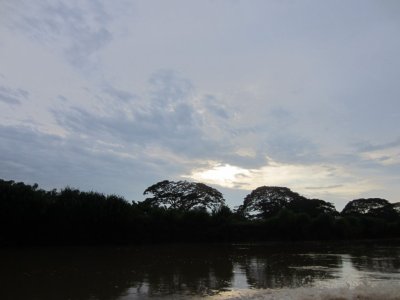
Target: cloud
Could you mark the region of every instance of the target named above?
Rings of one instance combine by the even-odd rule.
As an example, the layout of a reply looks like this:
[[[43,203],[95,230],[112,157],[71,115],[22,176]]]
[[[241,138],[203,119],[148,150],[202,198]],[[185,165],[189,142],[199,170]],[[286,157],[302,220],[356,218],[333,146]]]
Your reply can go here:
[[[373,161],[384,166],[393,165],[399,165],[400,163],[400,146],[396,146],[392,147],[379,150],[369,151],[361,153],[361,157],[366,160],[371,161]]]
[[[343,184],[336,184],[338,185],[324,186],[315,186],[305,187],[305,189],[310,190],[326,190],[339,188],[343,187]]]
[[[117,89],[109,85],[102,89],[103,93],[96,96],[100,101],[97,109],[84,109],[77,106],[70,106],[69,108],[53,109],[54,116],[59,126],[71,134],[83,134],[92,139],[97,139],[125,145],[134,145],[144,147],[152,146],[163,150],[163,152],[181,156],[183,160],[193,159],[193,168],[200,161],[216,161],[241,167],[252,167],[259,168],[265,164],[269,155],[277,160],[290,162],[303,161],[315,162],[319,160],[318,149],[311,142],[294,135],[279,125],[283,120],[290,118],[286,111],[274,108],[270,113],[271,117],[266,118],[261,124],[250,119],[247,124],[238,123],[235,115],[228,112],[229,107],[210,94],[202,95],[197,92],[193,84],[188,80],[169,70],[162,70],[154,73],[149,79],[147,91],[139,95]],[[113,105],[104,99],[114,100]]]
[[[270,159],[268,164],[257,169],[247,169],[211,161],[208,166],[193,170],[191,174],[183,176],[194,180],[229,188],[252,190],[260,186],[286,186],[311,198],[324,197],[333,193],[342,197],[354,197],[360,194],[375,190],[379,188],[379,184],[366,180],[360,175],[341,165],[307,164],[294,164],[278,162]],[[310,188],[310,184],[316,185]]]
[[[108,94],[112,99],[117,100],[124,102],[129,102],[133,100],[138,97],[136,95],[130,92],[120,89],[118,89],[114,87],[111,85],[107,84],[103,89],[104,93]]]
[[[218,103],[218,101],[216,97],[212,95],[205,95],[204,99],[202,99],[202,100],[207,111],[216,116],[220,118],[227,119],[228,119],[230,114],[228,111],[222,104]]]
[[[164,166],[160,167],[156,160],[150,158],[143,149],[130,151],[123,147],[98,140],[75,136],[71,136],[64,138],[54,135],[41,132],[28,127],[0,126],[0,153],[2,153],[0,160],[0,178],[12,179],[38,183],[45,188],[63,187],[69,185],[86,190],[95,190],[108,193],[120,193],[127,197],[138,197],[145,188],[157,178],[163,179],[168,176],[167,170],[171,171],[178,166],[169,165],[164,161]]]
[[[201,119],[192,103],[191,89],[188,82],[168,73],[162,72],[152,76],[149,82],[151,86],[149,101],[145,103],[130,103],[124,106],[117,105],[112,110],[108,109],[109,103],[105,103],[103,115],[96,111],[85,110],[78,107],[71,107],[66,110],[54,110],[55,117],[59,125],[73,133],[83,133],[89,136],[135,144],[142,145],[156,144],[173,149],[177,152],[196,152],[195,145],[199,150],[202,146],[203,138],[201,130]],[[120,101],[121,92],[116,93],[114,88],[107,87],[107,94],[112,94]]]
[[[13,105],[20,104],[21,104],[21,99],[24,100],[28,99],[29,95],[29,94],[26,90],[22,89],[14,89],[3,86],[0,86],[0,102]]]
[[[204,168],[195,170],[189,175],[185,175],[183,176],[198,181],[230,188],[243,188],[250,189],[246,184],[247,180],[252,177],[252,171],[242,168],[235,166],[213,162],[209,162],[208,168]],[[244,179],[243,183],[240,179]]]
[[[398,138],[392,141],[387,143],[377,144],[373,144],[369,142],[360,143],[357,145],[356,145],[359,151],[366,152],[378,150],[382,150],[395,147],[400,146],[400,137],[398,137]]]
[[[93,68],[96,61],[93,55],[112,40],[112,35],[107,26],[111,21],[112,17],[105,9],[101,1],[58,1],[34,3],[28,1],[19,1],[12,4],[10,9],[12,17],[8,17],[9,21],[9,27],[13,30],[18,30],[28,35],[39,42],[51,45],[54,49],[61,49],[70,63],[79,68],[84,68],[89,66]]]
[[[0,20],[1,80],[0,96],[2,135],[1,151],[3,174],[52,181],[76,182],[99,187],[115,185],[114,191],[131,189],[128,177],[149,184],[165,178],[177,179],[184,175],[200,174],[228,189],[245,191],[259,184],[282,184],[317,197],[348,197],[352,192],[367,195],[377,192],[394,197],[399,179],[399,138],[396,130],[399,118],[399,49],[397,9],[388,9],[394,5],[366,2],[361,11],[356,3],[322,5],[317,0],[307,4],[259,2],[252,6],[244,2],[189,2],[181,1],[166,3],[94,0],[90,1],[62,0],[34,2],[26,0],[5,2]],[[144,174],[140,179],[132,169]],[[58,153],[63,162],[56,161]],[[374,142],[356,144],[365,140]]]
[[[400,165],[400,137],[390,142],[380,144],[362,143],[357,146],[360,152],[360,156],[363,160],[376,162],[376,163],[384,166],[395,165]]]
[[[267,138],[266,145],[266,151],[268,155],[280,161],[291,162],[293,163],[302,161],[302,163],[323,161],[323,159],[319,153],[318,147],[312,142],[308,139],[294,134],[289,132],[280,131],[274,134]]]

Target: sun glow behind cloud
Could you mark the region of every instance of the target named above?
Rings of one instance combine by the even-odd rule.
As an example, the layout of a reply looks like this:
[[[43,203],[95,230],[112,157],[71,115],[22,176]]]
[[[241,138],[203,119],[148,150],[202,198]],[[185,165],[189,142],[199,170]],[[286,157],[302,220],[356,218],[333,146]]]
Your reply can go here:
[[[369,181],[347,170],[342,166],[315,164],[316,165],[287,164],[269,160],[267,165],[257,169],[246,169],[231,165],[214,162],[210,162],[207,168],[196,169],[189,175],[183,176],[194,180],[221,186],[227,188],[233,188],[245,190],[252,190],[260,186],[266,185],[271,186],[286,186],[309,197],[323,197],[331,194],[340,195],[344,197],[354,197],[360,194],[380,188],[378,184],[373,184]]]
[[[249,170],[227,164],[214,163],[211,167],[212,168],[196,170],[190,175],[186,176],[196,180],[219,185],[224,187],[233,188],[239,182],[244,182],[243,178],[244,179],[252,175],[252,170]]]

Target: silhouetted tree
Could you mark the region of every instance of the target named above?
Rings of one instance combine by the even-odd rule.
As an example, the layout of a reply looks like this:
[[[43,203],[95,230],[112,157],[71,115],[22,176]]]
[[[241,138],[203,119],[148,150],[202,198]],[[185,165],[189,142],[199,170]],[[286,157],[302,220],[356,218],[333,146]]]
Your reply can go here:
[[[228,220],[234,216],[233,212],[231,210],[228,206],[224,205],[223,205],[218,208],[218,209],[213,212],[213,217],[214,217],[221,220]]]
[[[195,208],[207,208],[213,210],[215,210],[224,205],[225,201],[222,194],[217,190],[202,183],[198,183],[185,181],[177,181],[177,182],[165,180],[148,187],[144,192],[144,195],[151,194],[154,196],[145,200],[148,204],[184,211],[188,211]]]
[[[395,211],[396,211],[399,216],[400,216],[400,202],[396,202],[398,203],[393,203],[392,206]]]
[[[384,199],[378,198],[369,198],[367,199],[358,199],[350,201],[344,208],[342,211],[342,215],[349,215],[362,216],[375,217],[389,219],[395,219],[399,216],[397,212],[393,205],[388,201]]]
[[[288,206],[288,204],[294,200],[305,200],[307,199],[285,187],[266,186],[262,186],[255,189],[250,194],[245,197],[243,205],[239,206],[237,212],[242,215],[249,218],[267,218],[272,216],[278,213],[279,211]]]
[[[332,239],[334,236],[334,232],[335,220],[334,216],[326,214],[320,214],[320,215],[313,219],[309,227],[309,233],[311,238],[321,240],[325,240]]]
[[[260,187],[250,193],[236,214],[225,205],[222,194],[216,190],[203,184],[184,181],[173,182],[163,181],[148,188],[145,193],[150,193],[154,196],[141,202],[128,203],[123,197],[92,192],[84,192],[77,189],[67,188],[60,190],[45,191],[38,188],[37,184],[29,185],[19,182],[0,180],[0,246],[4,244],[54,244],[133,243],[162,242],[213,242],[217,241],[238,242],[247,242],[271,240],[288,240],[351,238],[384,238],[399,237],[400,229],[399,203],[392,204],[383,199],[360,199],[350,202],[346,207],[341,217],[337,218],[335,209],[330,203],[316,199],[308,199],[283,187]]]
[[[332,203],[327,202],[319,199],[306,199],[302,197],[295,199],[288,203],[287,208],[292,211],[296,213],[304,213],[312,217],[316,217],[321,214],[337,215],[338,213]]]

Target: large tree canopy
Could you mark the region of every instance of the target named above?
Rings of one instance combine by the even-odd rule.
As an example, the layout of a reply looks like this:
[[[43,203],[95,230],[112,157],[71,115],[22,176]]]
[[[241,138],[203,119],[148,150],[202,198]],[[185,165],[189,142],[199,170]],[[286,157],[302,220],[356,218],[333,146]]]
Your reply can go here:
[[[222,194],[217,190],[202,183],[198,183],[185,181],[177,181],[177,182],[165,180],[148,187],[144,192],[144,195],[151,194],[154,196],[145,200],[153,205],[160,206],[167,208],[176,209],[186,211],[195,208],[207,208],[213,210],[215,210],[225,204],[225,201]]]
[[[334,215],[339,214],[331,203],[316,199],[308,199],[302,196],[286,187],[263,186],[257,188],[244,198],[244,203],[238,209],[238,213],[239,213],[246,217],[253,218],[268,218],[275,215],[283,209],[287,209],[297,213],[304,213],[312,217],[315,217],[322,214],[329,214]]]
[[[374,217],[391,218],[395,218],[398,216],[398,212],[396,211],[396,207],[388,201],[384,199],[378,198],[370,198],[364,199],[363,197],[362,199],[358,199],[350,201],[344,208],[342,211],[342,215],[362,215]]]
[[[347,215],[351,214],[366,215],[371,213],[375,210],[382,208],[390,204],[387,200],[379,198],[370,198],[366,199],[362,198],[363,199],[359,199],[353,200],[348,203],[347,204],[342,211],[342,214]]]
[[[238,212],[243,215],[247,217],[260,218],[267,218],[274,215],[280,211],[281,209],[286,208],[289,203],[294,200],[307,200],[304,197],[292,191],[288,188],[284,187],[268,186],[264,186],[254,189],[250,194],[245,197],[243,205],[238,208]]]

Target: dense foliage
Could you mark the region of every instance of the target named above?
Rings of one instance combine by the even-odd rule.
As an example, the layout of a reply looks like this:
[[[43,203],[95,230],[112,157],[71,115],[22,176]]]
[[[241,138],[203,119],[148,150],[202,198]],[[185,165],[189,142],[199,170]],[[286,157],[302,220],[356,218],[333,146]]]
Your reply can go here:
[[[263,186],[257,188],[244,198],[244,202],[238,209],[238,213],[248,218],[257,219],[267,219],[276,215],[283,209],[288,209],[293,212],[298,213],[305,213],[310,216],[315,217],[321,214],[326,214],[337,215],[337,211],[332,204],[318,199],[308,199],[285,187],[269,186]]]
[[[274,187],[262,186],[254,190],[248,195],[245,197],[244,202],[238,209],[239,213],[247,217],[256,218],[267,218],[272,216],[278,213],[281,209],[286,207],[292,200],[304,198],[296,193],[285,187]]]
[[[128,203],[124,198],[114,195],[105,195],[94,192],[84,192],[70,188],[47,191],[39,189],[37,185],[29,185],[19,182],[0,180],[0,244],[88,244],[113,243],[188,242],[241,242],[275,240],[286,240],[384,238],[400,237],[400,220],[399,205],[380,200],[362,199],[351,201],[340,214],[330,203],[316,199],[308,199],[293,192],[286,188],[276,187],[261,187],[252,192],[236,212],[224,205],[222,195],[218,191],[205,185],[186,182],[162,182],[148,188],[145,193],[150,192],[155,197],[139,202]],[[167,203],[163,188],[171,185],[179,187],[178,192],[174,195],[174,188],[170,190]],[[185,199],[192,204],[185,205]],[[376,202],[383,204],[377,207]]]
[[[387,220],[394,220],[398,217],[399,213],[396,207],[398,207],[399,203],[393,204],[388,201],[384,199],[378,198],[370,198],[368,199],[358,199],[350,201],[345,207],[342,212],[343,215],[356,215],[375,217],[379,218],[383,218]]]
[[[188,211],[194,208],[201,208],[215,210],[226,204],[222,194],[217,190],[202,183],[198,183],[185,181],[179,181],[177,182],[165,180],[151,186],[144,191],[144,195],[149,194],[153,194],[153,197],[144,200],[155,206],[160,206],[172,209],[177,209],[183,211]]]

